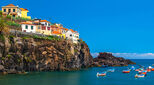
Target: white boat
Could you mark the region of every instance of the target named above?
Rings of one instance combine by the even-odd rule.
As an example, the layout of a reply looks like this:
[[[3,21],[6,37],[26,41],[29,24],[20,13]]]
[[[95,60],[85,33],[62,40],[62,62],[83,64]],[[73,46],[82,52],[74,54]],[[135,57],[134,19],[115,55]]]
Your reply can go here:
[[[97,77],[100,76],[106,76],[106,72],[99,73],[99,71],[96,75]]]
[[[142,78],[146,76],[143,74],[137,74],[136,73],[135,78]]]
[[[108,72],[114,72],[116,70],[114,69],[109,69]]]

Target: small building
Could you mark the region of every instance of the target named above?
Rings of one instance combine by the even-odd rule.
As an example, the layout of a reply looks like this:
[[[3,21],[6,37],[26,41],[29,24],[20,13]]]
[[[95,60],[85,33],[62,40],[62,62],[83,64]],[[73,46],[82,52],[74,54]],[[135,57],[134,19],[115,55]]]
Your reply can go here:
[[[47,35],[51,35],[52,30],[51,27],[51,23],[49,21],[45,20],[40,20],[41,28],[40,33],[43,34]]]
[[[79,37],[79,33],[78,32],[71,29],[69,30],[65,33],[66,37],[66,39],[72,40],[73,43],[78,43]]]
[[[31,19],[31,16],[27,16],[27,13],[30,12],[26,9],[22,8],[20,8],[21,12],[21,17],[29,19]]]
[[[20,23],[22,28],[22,32],[23,32],[36,33],[36,29],[38,29],[39,25],[32,24],[34,23],[31,21],[27,21],[25,22]]]
[[[2,6],[3,17],[4,16],[11,15],[13,17],[21,17],[21,11],[19,7],[12,4],[10,4],[6,6]]]
[[[69,30],[66,28],[65,28],[60,24],[53,24],[55,25],[51,25],[52,33],[52,35],[55,35],[56,34],[64,39],[66,38],[66,37],[65,33]]]

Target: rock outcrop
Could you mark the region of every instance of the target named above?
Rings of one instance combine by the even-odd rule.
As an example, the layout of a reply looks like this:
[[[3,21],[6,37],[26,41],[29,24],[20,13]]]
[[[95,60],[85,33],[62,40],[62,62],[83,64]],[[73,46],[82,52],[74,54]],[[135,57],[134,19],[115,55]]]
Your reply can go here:
[[[101,65],[106,66],[128,66],[130,64],[136,64],[130,60],[125,59],[121,57],[116,57],[111,54],[113,53],[99,53],[98,57],[97,57],[92,60],[94,61],[93,64],[95,66],[103,66]]]
[[[67,40],[55,41],[57,40],[46,40],[29,38],[17,37],[12,37],[14,36],[7,38],[6,36],[4,41],[0,40],[0,72],[9,73],[19,73],[27,71],[63,71],[78,70],[82,68],[83,67],[89,67],[93,61],[93,59],[90,53],[88,46],[83,42],[81,42],[77,44],[75,44]]]

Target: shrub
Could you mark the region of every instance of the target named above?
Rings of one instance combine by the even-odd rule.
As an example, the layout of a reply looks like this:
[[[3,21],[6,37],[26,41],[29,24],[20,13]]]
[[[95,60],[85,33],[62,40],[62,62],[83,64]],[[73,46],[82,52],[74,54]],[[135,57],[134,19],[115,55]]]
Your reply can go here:
[[[3,34],[0,34],[0,40],[4,41],[5,39]]]
[[[23,39],[28,39],[30,37],[25,37],[27,36],[23,37]]]
[[[13,21],[9,21],[6,23],[10,26],[13,26],[20,27],[20,24],[16,23]]]
[[[7,58],[9,58],[10,60],[11,56],[10,53],[9,55],[8,53]]]
[[[21,17],[17,17],[14,19],[26,21],[32,20],[30,19]]]
[[[11,19],[11,16],[9,15],[6,16],[7,19]]]
[[[15,37],[14,35],[10,35],[9,38],[11,39]]]
[[[0,11],[0,16],[2,16],[2,11]]]

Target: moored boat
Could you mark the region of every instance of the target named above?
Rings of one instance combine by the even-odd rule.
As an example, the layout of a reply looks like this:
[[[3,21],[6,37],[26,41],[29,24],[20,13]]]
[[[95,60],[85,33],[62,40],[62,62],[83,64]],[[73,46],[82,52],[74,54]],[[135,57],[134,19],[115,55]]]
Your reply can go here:
[[[132,65],[131,70],[135,70],[135,67],[133,66]]]
[[[154,68],[152,68],[151,71],[154,71]]]
[[[135,71],[140,71],[140,69],[136,69]]]
[[[147,72],[151,72],[151,69],[147,69]]]
[[[136,73],[135,78],[142,78],[146,76],[143,74],[137,74]]]
[[[114,72],[116,70],[114,69],[109,69],[108,72]]]
[[[130,70],[123,70],[123,73],[130,73]]]
[[[99,73],[99,72],[95,75],[98,76],[106,76],[106,72]]]

